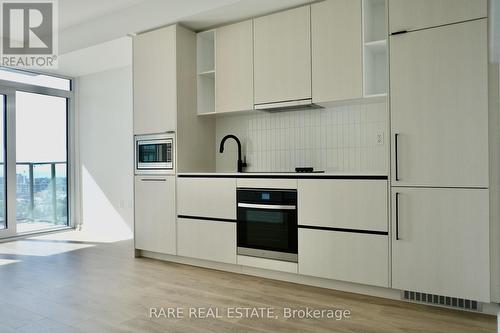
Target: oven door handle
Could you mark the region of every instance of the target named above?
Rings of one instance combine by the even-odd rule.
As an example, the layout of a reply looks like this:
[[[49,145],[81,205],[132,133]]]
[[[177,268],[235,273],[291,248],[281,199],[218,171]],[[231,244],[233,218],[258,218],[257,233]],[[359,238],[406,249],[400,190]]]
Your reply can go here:
[[[258,204],[242,203],[238,203],[237,206],[243,208],[250,208],[261,209],[280,210],[295,210],[297,206],[293,205],[282,205],[262,204]]]

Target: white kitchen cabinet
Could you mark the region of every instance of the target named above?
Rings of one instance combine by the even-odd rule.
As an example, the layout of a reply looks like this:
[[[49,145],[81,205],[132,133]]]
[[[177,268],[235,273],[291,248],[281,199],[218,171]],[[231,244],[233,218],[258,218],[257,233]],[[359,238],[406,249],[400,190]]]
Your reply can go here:
[[[207,217],[223,219],[236,219],[236,178],[199,178],[179,177],[177,180],[177,209],[178,215],[184,215],[194,217]]]
[[[380,235],[307,229],[299,228],[298,249],[299,274],[314,276],[323,278],[339,280],[384,287],[389,287],[389,241],[387,235]]]
[[[135,248],[137,249],[167,254],[176,254],[176,225],[175,202],[175,177],[171,176],[135,176]]]
[[[422,29],[486,17],[487,15],[487,0],[389,0],[389,18],[390,32],[407,31]]]
[[[298,179],[298,221],[299,225],[374,231],[388,231],[388,184],[386,180],[357,180],[335,179],[330,180],[322,179]]]
[[[215,57],[216,61],[215,102],[215,112],[220,113],[225,112],[253,110],[253,19],[221,27],[216,29]]]
[[[422,292],[489,302],[490,296],[490,282],[488,189],[407,188],[393,188],[392,221],[392,288]]]
[[[361,98],[363,93],[362,66],[361,0],[328,0],[311,5],[312,63],[312,97],[314,103]]]
[[[178,255],[188,257],[226,263],[236,264],[236,223],[232,222],[225,222],[206,220],[188,219],[178,218]]]
[[[160,133],[176,130],[177,98],[177,79],[176,72],[177,68],[176,57],[176,25],[136,35],[133,40],[133,68],[134,134],[143,134]]]
[[[254,56],[255,104],[261,104],[311,98],[311,33],[310,6],[301,7],[254,19]]]
[[[460,187],[488,187],[488,113],[487,60],[487,20],[483,19],[473,21],[391,36],[390,51],[390,71],[392,146],[392,186],[437,186]]]
[[[133,38],[133,81],[134,107],[133,114],[135,135],[146,134],[164,133],[170,131],[175,131],[176,141],[176,172],[195,172],[205,170],[211,170],[215,168],[214,140],[215,136],[214,119],[197,117],[196,56],[196,33],[179,25],[174,25],[139,34]]]

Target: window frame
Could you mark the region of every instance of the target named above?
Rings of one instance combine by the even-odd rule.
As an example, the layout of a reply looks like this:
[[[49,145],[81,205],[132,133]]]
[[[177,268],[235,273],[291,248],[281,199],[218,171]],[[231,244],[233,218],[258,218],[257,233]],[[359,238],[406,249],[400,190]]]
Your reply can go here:
[[[17,82],[0,79],[0,94],[5,95],[6,100],[5,105],[5,120],[4,125],[5,147],[5,162],[6,168],[5,172],[6,200],[5,204],[6,208],[6,216],[7,228],[0,230],[0,239],[40,233],[45,233],[57,230],[69,228],[76,228],[79,224],[80,218],[79,214],[80,208],[79,182],[77,181],[80,174],[77,159],[77,123],[75,87],[75,79],[70,77],[50,73],[31,71],[26,72],[52,76],[70,80],[70,90],[64,90]],[[67,168],[67,186],[68,204],[67,202],[68,225],[51,229],[38,231],[27,233],[16,233],[16,226],[16,125],[16,91],[66,98],[67,103],[66,130]]]

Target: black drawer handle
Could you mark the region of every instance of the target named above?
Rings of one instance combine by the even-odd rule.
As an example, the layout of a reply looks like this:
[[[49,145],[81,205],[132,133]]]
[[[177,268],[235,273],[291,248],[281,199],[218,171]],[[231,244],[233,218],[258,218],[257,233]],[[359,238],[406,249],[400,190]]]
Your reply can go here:
[[[395,194],[395,232],[396,240],[400,240],[399,233],[399,194],[397,191]]]
[[[391,36],[404,34],[409,32],[406,30],[402,30],[400,31],[399,31],[391,33]]]
[[[395,154],[395,181],[399,181],[400,180],[399,175],[398,151],[399,151],[398,145],[399,141],[399,135],[397,132],[395,135],[395,148],[394,146]]]

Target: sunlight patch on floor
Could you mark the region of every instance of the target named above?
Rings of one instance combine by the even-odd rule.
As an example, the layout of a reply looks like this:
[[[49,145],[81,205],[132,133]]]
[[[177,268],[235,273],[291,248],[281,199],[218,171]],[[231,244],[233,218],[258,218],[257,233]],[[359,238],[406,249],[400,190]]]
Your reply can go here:
[[[106,228],[91,228],[83,225],[81,232],[80,230],[73,230],[61,232],[34,237],[32,238],[45,240],[66,241],[85,242],[96,243],[110,243],[124,240],[131,239],[131,237],[128,233],[122,234],[118,232],[114,232]]]
[[[0,266],[6,265],[14,263],[17,263],[21,261],[19,260],[5,259],[1,259],[0,257]]]

